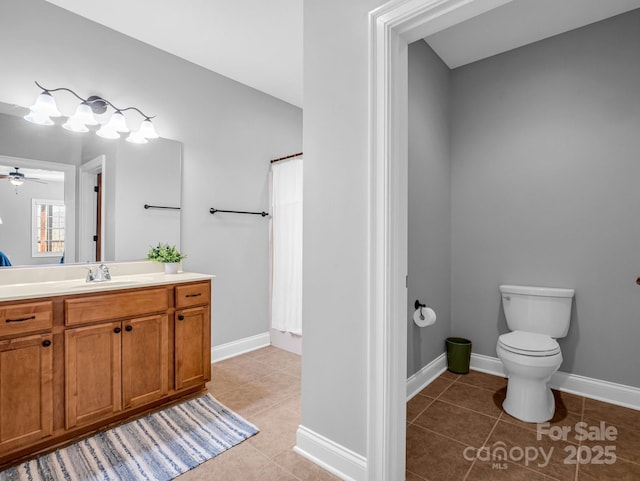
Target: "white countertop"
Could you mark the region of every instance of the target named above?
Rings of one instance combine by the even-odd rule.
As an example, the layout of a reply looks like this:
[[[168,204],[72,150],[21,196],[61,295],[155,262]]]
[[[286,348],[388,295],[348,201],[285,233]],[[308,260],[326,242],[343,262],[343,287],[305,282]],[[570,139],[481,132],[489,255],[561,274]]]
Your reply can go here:
[[[45,276],[34,267],[31,278],[34,280],[20,279],[26,282],[11,282],[19,279],[15,275],[13,279],[0,275],[0,302],[74,294],[81,294],[151,286],[214,279],[213,275],[188,272],[179,272],[175,274],[166,274],[162,271],[150,271],[148,267],[144,266],[140,269],[127,265],[122,270],[122,274],[116,274],[112,271],[111,280],[102,282],[86,282],[84,277],[69,279],[63,272],[59,279],[50,279],[52,275],[48,271]],[[110,267],[120,267],[124,264],[106,264]],[[83,275],[87,272],[83,269],[76,271]]]

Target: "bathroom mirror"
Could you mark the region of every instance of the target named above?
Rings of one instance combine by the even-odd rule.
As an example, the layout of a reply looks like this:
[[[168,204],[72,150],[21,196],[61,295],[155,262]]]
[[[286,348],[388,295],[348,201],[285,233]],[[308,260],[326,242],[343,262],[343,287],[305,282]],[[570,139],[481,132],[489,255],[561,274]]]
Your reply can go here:
[[[18,266],[103,261],[123,261],[144,259],[150,246],[162,241],[180,246],[181,163],[182,143],[172,140],[160,138],[141,145],[127,142],[122,138],[118,140],[104,140],[91,131],[83,134],[66,131],[59,120],[54,126],[34,125],[22,119],[28,109],[0,103],[0,251],[6,255],[13,266]]]

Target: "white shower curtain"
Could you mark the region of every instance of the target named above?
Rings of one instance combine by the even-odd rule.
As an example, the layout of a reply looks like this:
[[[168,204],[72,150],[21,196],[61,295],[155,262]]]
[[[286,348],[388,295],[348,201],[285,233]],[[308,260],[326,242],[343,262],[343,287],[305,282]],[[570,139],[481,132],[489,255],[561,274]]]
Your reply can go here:
[[[301,157],[272,164],[272,289],[271,316],[272,328],[284,332],[288,332],[298,335],[302,335],[302,204],[303,162]]]

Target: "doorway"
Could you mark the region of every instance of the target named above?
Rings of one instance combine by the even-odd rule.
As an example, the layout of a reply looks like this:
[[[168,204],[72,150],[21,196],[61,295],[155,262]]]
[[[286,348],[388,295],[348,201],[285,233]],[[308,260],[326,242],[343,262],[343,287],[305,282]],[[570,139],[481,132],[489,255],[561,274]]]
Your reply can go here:
[[[408,215],[408,158],[407,135],[408,103],[408,44],[467,20],[511,1],[507,0],[400,0],[390,2],[370,13],[371,38],[370,43],[370,133],[371,141],[370,170],[370,213],[370,264],[369,317],[372,321],[368,341],[370,354],[368,380],[369,397],[367,458],[369,480],[390,480],[405,479],[407,322],[397,322],[406,318],[407,294],[406,281],[408,253],[407,219]]]
[[[102,241],[104,237],[104,225],[102,213],[104,202],[103,176],[105,167],[105,156],[101,155],[81,165],[79,169],[79,217],[78,262],[98,262],[104,260],[104,247]]]

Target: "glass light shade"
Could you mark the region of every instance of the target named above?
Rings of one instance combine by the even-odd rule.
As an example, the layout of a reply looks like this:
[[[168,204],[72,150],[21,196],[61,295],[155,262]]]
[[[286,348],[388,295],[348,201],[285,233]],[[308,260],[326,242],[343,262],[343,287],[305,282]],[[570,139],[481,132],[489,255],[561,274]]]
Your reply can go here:
[[[126,133],[130,131],[126,124],[126,120],[124,116],[120,111],[116,111],[111,118],[106,126],[109,129],[118,132]]]
[[[20,177],[17,178],[15,177],[11,178],[10,177],[9,181],[12,185],[17,186],[18,186],[22,185],[25,181],[25,179]]]
[[[126,139],[127,142],[138,144],[144,144],[148,143],[148,140],[142,135],[140,130],[139,130],[135,132],[132,131],[128,137]]]
[[[84,102],[77,106],[75,113],[68,120],[76,124],[80,123],[86,125],[97,125],[98,123],[94,116],[93,112],[90,106]]]
[[[58,110],[55,101],[53,97],[50,93],[45,91],[40,94],[37,98],[35,103],[30,108],[31,112],[41,115],[49,117],[58,117],[62,115]]]
[[[46,115],[36,113],[32,111],[23,118],[30,122],[35,124],[49,126],[54,125],[54,122]]]
[[[0,224],[3,224],[2,218],[0,218]]]
[[[107,139],[116,139],[120,138],[120,134],[113,129],[111,127],[110,129],[108,124],[104,124],[100,129],[96,131],[96,134],[101,137]]]
[[[139,132],[142,136],[148,139],[154,139],[159,137],[152,123],[149,119],[145,119],[141,124]]]
[[[67,120],[68,121],[61,126],[64,128],[70,131],[83,133],[89,131],[85,124],[81,122],[75,121],[73,117],[72,117]]]

